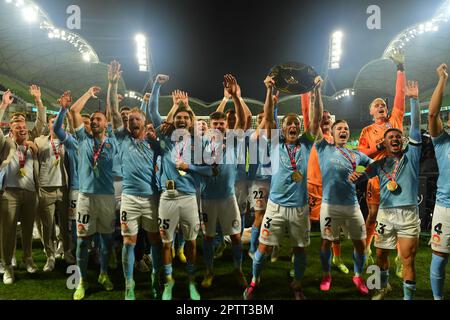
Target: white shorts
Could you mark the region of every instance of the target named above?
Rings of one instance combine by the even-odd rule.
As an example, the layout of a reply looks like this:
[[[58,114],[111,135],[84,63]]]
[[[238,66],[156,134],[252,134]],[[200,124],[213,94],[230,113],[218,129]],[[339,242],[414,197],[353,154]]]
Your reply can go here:
[[[185,241],[192,241],[196,239],[200,228],[200,222],[198,212],[196,194],[188,194],[182,193],[176,190],[170,190],[162,193],[159,204],[159,217],[158,222],[161,238],[164,243],[169,243],[173,241],[175,230],[179,223],[182,229],[183,234]]]
[[[240,234],[241,230],[241,218],[236,198],[234,195],[226,199],[202,200],[202,220],[205,225],[206,236],[211,237],[215,237],[217,222],[220,224],[221,230],[223,235],[231,235]]]
[[[87,237],[97,233],[101,233],[110,234],[114,232],[115,228],[115,202],[114,195],[108,195],[86,194],[80,192],[78,196],[77,211],[77,236]]]
[[[263,220],[260,233],[259,242],[265,245],[272,246],[278,246],[285,232],[286,228],[289,234],[291,242],[293,247],[307,247],[310,243],[310,229],[309,210],[308,206],[297,208],[284,207],[274,203],[269,200]]]
[[[248,191],[247,180],[239,180],[241,181],[236,181],[235,186],[235,194],[240,214],[241,213],[245,213],[247,208],[248,196]]]
[[[340,239],[340,232],[341,228],[348,232],[350,239],[355,240],[362,240],[366,238],[366,228],[363,216],[358,204],[356,205],[333,205],[322,203],[320,213],[320,219],[321,237],[326,240],[335,241]]]
[[[121,202],[120,217],[121,232],[122,236],[132,236],[137,235],[140,225],[146,232],[158,232],[158,197],[154,196],[145,197],[122,194]]]
[[[69,207],[68,214],[69,224],[71,224],[71,221],[69,220],[76,220],[77,216],[77,208],[78,194],[78,190],[76,190],[70,189],[69,194]]]
[[[436,204],[434,210],[432,222],[431,239],[431,246],[432,250],[443,253],[450,253],[450,208],[442,207]]]
[[[266,210],[269,193],[270,186],[270,182],[266,180],[253,180],[249,188],[249,196],[250,208],[252,208],[256,211],[264,211]]]
[[[114,189],[115,205],[115,209],[116,211],[120,210],[121,205],[122,187],[122,180],[114,180]]]
[[[375,247],[383,249],[396,249],[398,237],[407,238],[418,238],[420,233],[420,220],[417,206],[406,206],[404,207],[390,208],[382,209],[380,208],[378,212],[375,234]]]

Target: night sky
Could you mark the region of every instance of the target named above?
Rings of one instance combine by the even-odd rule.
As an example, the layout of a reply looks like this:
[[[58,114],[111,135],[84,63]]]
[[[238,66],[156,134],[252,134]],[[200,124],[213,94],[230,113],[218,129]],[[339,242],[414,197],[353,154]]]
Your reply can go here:
[[[375,0],[307,1],[279,0],[275,1],[237,0],[224,1],[216,0],[151,0],[147,1],[133,0],[96,1],[80,0],[35,0],[46,11],[57,26],[65,27],[67,18],[66,7],[74,3],[81,7],[81,30],[73,30],[88,40],[97,52],[101,61],[107,63],[112,59],[118,59],[122,64],[124,71],[123,76],[129,90],[142,91],[148,79],[148,74],[138,72],[134,35],[139,32],[145,33],[149,38],[155,73],[164,73],[171,76],[171,81],[164,87],[163,94],[178,88],[189,92],[191,96],[210,102],[221,99],[223,94],[222,77],[226,72],[236,75],[242,88],[243,96],[263,100],[265,90],[262,82],[272,66],[287,61],[298,61],[312,65],[318,72],[323,74],[328,51],[328,44],[331,33],[338,29],[344,31],[343,50],[341,69],[330,72],[330,76],[337,89],[351,87],[360,68],[369,61],[380,57],[391,39],[403,29],[416,23],[430,19],[443,1],[439,0],[397,0],[379,1]],[[369,30],[365,24],[369,16],[366,12],[367,7],[373,4],[380,6],[382,30]]]

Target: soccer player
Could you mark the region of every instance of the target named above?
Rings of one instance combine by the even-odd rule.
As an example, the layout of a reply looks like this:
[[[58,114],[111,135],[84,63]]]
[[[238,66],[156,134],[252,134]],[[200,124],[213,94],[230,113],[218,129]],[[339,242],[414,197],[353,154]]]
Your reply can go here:
[[[91,115],[90,125],[92,132],[92,136],[86,132],[80,112],[90,98],[96,98],[96,94],[101,91],[99,87],[91,87],[77,102],[73,104],[70,110],[72,114],[75,128],[75,135],[78,141],[79,155],[78,173],[79,177],[79,192],[77,204],[77,263],[81,276],[80,282],[73,296],[74,300],[82,300],[85,296],[85,292],[88,286],[87,278],[88,246],[91,238],[95,233],[99,233],[101,246],[99,283],[108,291],[113,291],[113,285],[108,276],[108,265],[115,218],[114,211],[115,205],[113,179],[113,158],[117,151],[116,138],[106,136],[107,120],[105,114],[99,111],[95,112]]]
[[[295,299],[304,299],[301,282],[306,266],[306,258],[305,249],[310,243],[309,235],[310,227],[306,179],[309,154],[312,147],[314,138],[310,137],[310,134],[300,136],[300,120],[296,114],[288,114],[282,120],[282,137],[272,138],[271,153],[272,177],[268,204],[263,220],[258,248],[253,259],[253,276],[250,284],[243,294],[245,301],[253,298],[255,290],[259,283],[264,261],[270,254],[273,246],[279,245],[279,240],[283,235],[285,226],[287,227],[291,240],[294,253],[294,266],[295,276],[291,286],[294,292]],[[269,130],[273,126],[274,110],[272,93],[274,84],[274,79],[269,76],[264,81],[267,91],[264,108],[264,118],[259,128]],[[309,132],[317,132],[319,126],[321,109],[317,106],[322,103],[320,92],[321,80],[319,76],[316,80],[317,85],[315,91],[316,95],[314,112]],[[271,139],[271,132],[269,131],[267,138]]]
[[[79,185],[78,172],[78,141],[74,138],[72,134],[66,133],[63,127],[63,122],[65,117],[70,115],[68,109],[72,102],[71,92],[67,91],[59,98],[59,103],[61,107],[53,126],[53,130],[60,141],[64,146],[65,153],[68,160],[68,167],[69,189],[68,203],[69,207],[68,212],[68,229],[71,241],[70,250],[76,249],[77,236],[76,225],[77,205]],[[86,129],[89,135],[91,130]]]
[[[348,179],[350,174],[356,171],[358,165],[366,166],[374,161],[361,152],[351,150],[345,147],[350,137],[349,126],[345,120],[338,120],[332,125],[331,130],[334,143],[330,143],[325,139],[321,137],[315,142],[322,180],[322,197],[320,213],[320,222],[322,242],[320,255],[323,273],[320,289],[325,292],[331,289],[331,243],[339,239],[341,227],[346,227],[353,242],[354,248],[353,256],[355,276],[353,278],[353,282],[360,293],[364,295],[368,295],[368,289],[365,284],[362,275],[365,262],[365,252],[366,230],[363,216],[360,210],[356,195],[356,187]]]
[[[310,220],[315,221],[320,221],[320,214],[322,199],[322,177],[316,148],[315,144],[311,151],[308,166],[308,190],[310,214]],[[331,144],[333,143],[333,137],[331,133],[331,128],[333,124],[330,112],[326,110],[323,110],[322,117],[320,124],[321,132],[324,139]],[[332,263],[342,272],[346,274],[350,272],[341,259],[341,249],[340,238],[333,240],[332,246],[333,254]],[[301,95],[301,106],[304,122],[304,127],[308,128],[310,124],[309,121],[311,98],[315,97],[309,92]]]
[[[128,129],[123,128],[121,115],[118,110],[117,103],[112,102],[112,108],[113,124],[119,125],[115,132],[119,147],[119,155],[123,173],[123,188],[120,212],[121,231],[123,238],[122,263],[125,280],[125,300],[135,300],[133,273],[135,259],[134,252],[139,228],[142,227],[146,232],[152,247],[151,251],[153,264],[152,283],[152,297],[156,300],[158,292],[161,248],[161,240],[159,236],[158,217],[158,191],[155,181],[155,162],[158,151],[156,140],[147,138],[145,122],[146,118],[144,110],[133,108],[128,115]],[[168,76],[158,75],[156,80],[160,85],[168,81]],[[114,101],[117,96],[116,85],[112,92]],[[117,83],[114,78],[113,84]]]
[[[223,235],[229,235],[231,239],[235,274],[239,284],[245,288],[247,285],[242,269],[241,216],[235,194],[235,182],[237,171],[237,158],[242,140],[237,142],[238,146],[234,147],[234,137],[226,144],[224,140],[226,129],[226,115],[221,112],[215,112],[210,115],[210,124],[211,128],[206,137],[208,145],[205,150],[208,155],[211,154],[211,163],[215,171],[215,176],[205,179],[205,187],[201,194],[202,214],[202,218],[206,229],[203,246],[206,269],[203,281],[201,285],[205,288],[210,288],[214,277],[213,270],[213,240],[216,233],[217,223],[218,222]],[[232,75],[228,74],[224,76],[224,86],[227,91],[232,97],[236,109],[237,119],[235,128],[243,130],[245,123],[245,117],[242,105],[237,95],[237,81]],[[233,134],[233,132],[228,130],[227,135]]]
[[[435,300],[443,300],[443,296],[445,279],[445,271],[450,250],[450,178],[450,136],[443,128],[443,124],[440,115],[440,111],[443,95],[448,77],[447,68],[447,64],[441,64],[437,70],[439,81],[430,102],[428,119],[429,123],[429,130],[433,142],[439,170],[439,176],[437,184],[437,189],[436,202],[433,215],[432,224],[432,236],[431,241],[432,255],[432,259],[430,267],[430,278],[433,295]]]
[[[392,54],[391,58],[397,67],[397,73],[396,92],[393,109],[390,116],[388,114],[388,108],[385,101],[380,98],[376,98],[370,105],[370,114],[374,120],[374,124],[368,126],[363,129],[360,136],[358,147],[358,151],[362,152],[374,160],[378,160],[382,158],[386,155],[383,144],[384,134],[388,129],[395,128],[403,131],[403,121],[405,110],[405,90],[406,78],[404,70],[404,52],[397,51]],[[380,186],[378,177],[375,177],[368,181],[367,187],[366,200],[369,213],[366,219],[367,239],[367,245],[366,245],[368,264],[372,264],[373,260],[371,253],[371,244],[375,231],[376,219],[380,201]],[[398,258],[396,259],[397,269],[397,275],[401,274],[401,265]]]
[[[403,152],[403,138],[402,131],[397,128],[389,128],[384,134],[383,144],[386,150],[386,158],[377,161],[367,168],[363,179],[377,175],[380,180],[380,210],[377,217],[376,228],[375,246],[377,250],[377,264],[381,270],[381,288],[376,290],[372,298],[374,300],[381,300],[392,290],[389,281],[389,251],[395,249],[398,242],[403,268],[403,283],[404,299],[409,301],[413,298],[416,287],[415,257],[420,233],[420,223],[417,198],[419,181],[418,177],[421,151],[420,116],[417,82],[408,82],[405,94],[411,98],[411,125],[409,135],[409,144]],[[350,177],[351,181],[363,174],[354,172]]]
[[[195,123],[195,115],[189,106],[187,96],[176,109],[173,115],[173,122],[169,121],[163,124],[158,109],[158,98],[161,85],[156,81],[153,87],[149,109],[147,111],[147,119],[151,121],[157,129],[157,133],[160,140],[161,154],[161,186],[162,192],[159,205],[159,229],[163,244],[162,260],[165,277],[164,291],[161,300],[171,300],[173,287],[175,282],[172,276],[172,263],[171,246],[176,226],[181,222],[184,237],[186,242],[185,253],[187,259],[186,268],[188,273],[190,298],[194,300],[200,300],[200,295],[196,289],[195,278],[196,241],[200,225],[196,196],[197,190],[200,186],[201,179],[199,174],[212,175],[211,167],[207,166],[196,166],[192,160],[195,148],[193,132],[193,127]],[[202,150],[201,142],[198,149]]]

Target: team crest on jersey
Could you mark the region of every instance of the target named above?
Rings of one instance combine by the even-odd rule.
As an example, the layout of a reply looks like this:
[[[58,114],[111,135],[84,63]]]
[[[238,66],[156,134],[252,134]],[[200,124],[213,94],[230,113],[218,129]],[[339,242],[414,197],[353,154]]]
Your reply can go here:
[[[324,230],[325,235],[329,235],[328,236],[332,234],[332,232],[331,227],[325,227]]]
[[[81,233],[85,231],[86,231],[86,230],[83,224],[77,224],[77,229],[79,233]]]
[[[105,146],[108,150],[109,149],[113,146],[109,143],[106,143]]]

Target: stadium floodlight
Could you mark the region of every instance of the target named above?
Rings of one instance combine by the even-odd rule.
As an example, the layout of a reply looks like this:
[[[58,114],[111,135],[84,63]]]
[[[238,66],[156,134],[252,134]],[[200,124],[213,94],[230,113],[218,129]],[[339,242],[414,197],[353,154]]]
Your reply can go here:
[[[15,4],[17,7],[21,7],[24,3],[24,0],[17,0]]]
[[[337,31],[332,34],[330,42],[329,61],[328,66],[329,64],[329,69],[339,69],[340,67],[340,63],[342,52],[342,41],[343,35],[342,31]]]
[[[35,22],[37,20],[38,16],[38,12],[34,7],[28,6],[21,11],[25,20],[29,23]]]
[[[85,62],[89,62],[91,61],[91,57],[89,52],[86,52],[82,54],[82,57]]]
[[[149,70],[149,52],[147,40],[146,36],[143,34],[137,34],[135,37],[137,56],[138,63],[140,72],[148,72]]]
[[[11,0],[5,0],[6,3],[11,3],[13,1]]]

